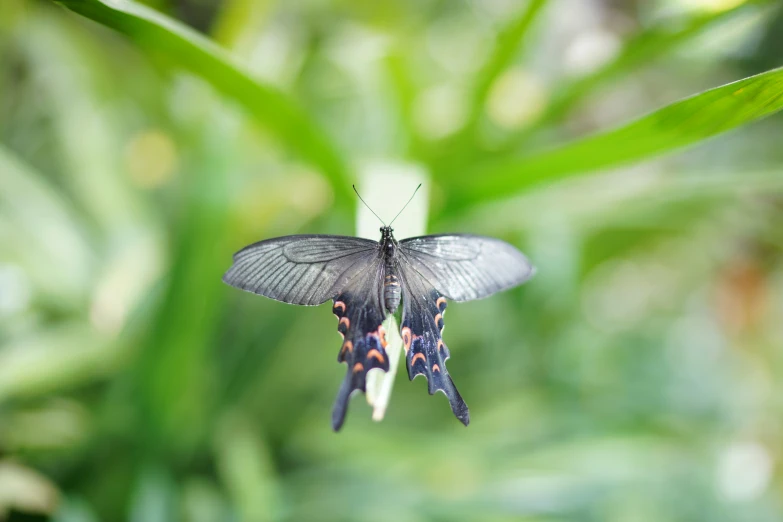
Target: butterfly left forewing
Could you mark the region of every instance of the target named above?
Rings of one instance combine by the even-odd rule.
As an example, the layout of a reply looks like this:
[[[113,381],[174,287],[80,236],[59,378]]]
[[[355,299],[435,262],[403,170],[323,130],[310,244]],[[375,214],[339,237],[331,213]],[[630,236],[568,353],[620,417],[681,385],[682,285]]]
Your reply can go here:
[[[447,305],[445,297],[438,291],[411,266],[402,262],[401,267],[403,294],[403,305],[401,334],[406,355],[406,361],[410,380],[419,375],[424,375],[428,381],[428,390],[431,395],[441,390],[448,398],[452,411],[459,420],[467,426],[469,422],[469,411],[446,369],[446,361],[450,356],[449,351],[442,339],[443,319]]]
[[[383,273],[383,264],[380,259],[351,281],[334,300],[333,311],[338,318],[338,331],[343,337],[343,343],[338,356],[338,361],[347,363],[347,372],[335,401],[332,418],[333,430],[338,431],[344,422],[350,397],[355,390],[366,392],[366,380],[368,371],[377,367],[387,372],[389,368],[389,360],[385,349],[387,345],[386,335],[382,325],[386,315],[383,305],[382,283]]]
[[[229,285],[287,303],[302,305],[318,305],[334,297],[353,278],[375,262],[379,247],[377,242],[360,238],[324,235],[296,235],[269,239],[247,246],[234,255],[234,262],[222,279]]]

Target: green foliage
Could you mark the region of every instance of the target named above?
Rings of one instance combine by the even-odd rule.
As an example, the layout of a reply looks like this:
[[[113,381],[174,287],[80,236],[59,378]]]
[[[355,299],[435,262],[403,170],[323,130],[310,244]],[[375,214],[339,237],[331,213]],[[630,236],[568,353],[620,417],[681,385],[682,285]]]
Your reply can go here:
[[[476,198],[485,199],[501,197],[544,181],[555,181],[563,178],[644,159],[700,142],[719,134],[783,110],[783,69],[776,69],[701,93],[658,110],[636,121],[617,129],[581,139],[555,149],[485,164],[452,177],[457,183],[451,184],[447,190],[459,201],[474,202]]]
[[[175,66],[188,70],[208,81],[214,88],[239,103],[261,125],[307,160],[313,162],[332,182],[335,190],[345,196],[351,195],[345,188],[348,184],[345,165],[340,155],[326,135],[300,106],[285,93],[252,77],[233,63],[229,55],[212,42],[186,26],[164,16],[152,9],[129,0],[110,1],[90,0],[62,0],[57,3],[127,35],[140,47],[151,53],[160,55]]]
[[[780,520],[779,457],[783,256],[780,136],[783,71],[767,57],[779,55],[781,14],[776,1],[626,2],[308,2],[65,0],[53,2],[9,0],[0,8],[0,517],[80,522],[103,520],[163,521],[264,520],[605,521]],[[413,176],[382,177],[384,169],[427,176],[424,190],[394,228],[415,230],[424,207],[433,233],[450,230],[490,234],[517,244],[538,266],[538,276],[526,286],[479,302],[450,305],[444,334],[453,356],[448,368],[472,412],[467,430],[453,418],[443,396],[428,397],[425,382],[397,377],[384,422],[374,423],[364,397],[354,397],[346,425],[337,436],[329,429],[330,407],[344,370],[334,362],[339,342],[329,307],[291,307],[230,289],[219,280],[235,249],[262,238],[299,232],[353,234],[354,181],[383,217],[407,199]]]

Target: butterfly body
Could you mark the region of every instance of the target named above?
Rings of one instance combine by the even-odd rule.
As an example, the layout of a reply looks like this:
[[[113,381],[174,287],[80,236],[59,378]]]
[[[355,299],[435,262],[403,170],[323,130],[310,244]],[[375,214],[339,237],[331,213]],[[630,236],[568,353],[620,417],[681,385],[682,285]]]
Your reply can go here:
[[[396,241],[390,226],[383,226],[380,241],[343,236],[313,235],[286,236],[258,242],[237,252],[232,266],[223,277],[225,282],[238,288],[291,304],[316,305],[331,299],[343,341],[337,361],[347,363],[347,371],[335,402],[332,418],[333,428],[337,431],[343,424],[350,396],[357,390],[366,391],[367,372],[373,369],[388,371],[387,338],[382,322],[402,305],[401,334],[410,380],[420,374],[426,376],[430,395],[441,390],[448,398],[452,411],[466,426],[469,421],[468,409],[446,369],[445,363],[451,354],[441,337],[447,300],[464,301],[481,298],[524,282],[536,272],[524,255],[508,243],[489,237],[460,234],[425,236]]]
[[[396,257],[397,247],[397,243],[393,236],[393,228],[385,226],[380,229],[382,235],[380,243],[384,259],[384,304],[387,312],[393,314],[399,306],[402,292],[401,287],[397,273],[397,261]]]

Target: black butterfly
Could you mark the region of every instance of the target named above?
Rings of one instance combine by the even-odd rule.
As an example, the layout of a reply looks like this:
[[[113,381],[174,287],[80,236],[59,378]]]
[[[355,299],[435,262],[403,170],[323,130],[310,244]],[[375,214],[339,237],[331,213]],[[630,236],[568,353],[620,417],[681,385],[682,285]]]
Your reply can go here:
[[[444,366],[450,352],[441,337],[447,300],[464,301],[479,299],[520,284],[532,277],[535,269],[523,254],[509,244],[494,238],[463,234],[431,235],[396,241],[391,226],[383,225],[380,242],[361,238],[329,235],[294,235],[264,240],[246,247],[235,254],[233,264],[222,279],[235,287],[287,303],[311,306],[334,300],[333,311],[339,319],[338,328],[344,339],[337,361],[348,363],[347,374],[337,396],[332,415],[333,428],[336,432],[343,424],[350,396],[356,389],[366,391],[366,373],[373,368],[389,369],[386,334],[382,324],[387,315],[395,312],[402,300],[401,336],[404,344],[409,378],[422,374],[428,378],[428,390],[431,395],[440,389],[448,397],[452,411],[466,426],[469,422],[469,410]]]

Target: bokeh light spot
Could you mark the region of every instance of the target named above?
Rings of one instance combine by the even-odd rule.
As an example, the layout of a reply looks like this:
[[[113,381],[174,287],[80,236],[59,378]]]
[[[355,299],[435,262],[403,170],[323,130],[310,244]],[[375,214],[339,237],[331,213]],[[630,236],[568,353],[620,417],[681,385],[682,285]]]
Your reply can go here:
[[[414,122],[417,130],[423,137],[434,140],[443,138],[459,130],[464,123],[466,114],[464,93],[452,85],[439,85],[426,90],[416,99],[414,107]]]
[[[720,457],[717,474],[717,480],[719,492],[724,499],[735,502],[751,500],[761,495],[769,485],[773,468],[771,456],[764,446],[754,442],[743,442],[733,444],[724,450]]]
[[[545,87],[536,76],[522,69],[514,68],[502,74],[492,87],[487,104],[487,112],[490,119],[498,126],[508,129],[518,129],[534,121],[540,116],[547,104],[548,98]]]
[[[152,129],[140,133],[131,139],[126,149],[126,163],[128,174],[133,183],[140,187],[149,189],[158,187],[166,183],[173,177],[178,165],[178,155],[173,141],[169,135],[157,129]]]
[[[617,35],[609,31],[597,29],[583,33],[574,38],[565,51],[564,60],[564,68],[569,74],[582,75],[592,72],[604,65],[617,56],[622,46],[621,42]]]
[[[31,293],[29,282],[23,270],[19,267],[14,265],[7,264],[5,265],[0,265],[0,317],[10,315],[16,312],[24,310],[29,304]]]

